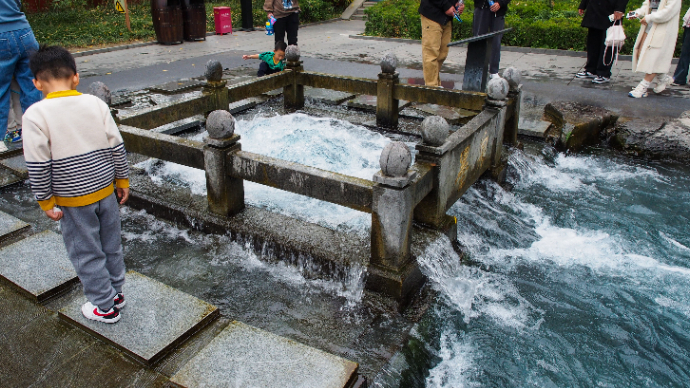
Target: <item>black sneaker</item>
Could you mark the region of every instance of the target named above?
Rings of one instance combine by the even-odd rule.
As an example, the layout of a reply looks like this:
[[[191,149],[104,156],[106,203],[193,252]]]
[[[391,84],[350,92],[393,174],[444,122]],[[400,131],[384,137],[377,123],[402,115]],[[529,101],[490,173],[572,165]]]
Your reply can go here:
[[[583,71],[578,73],[574,76],[577,78],[593,79],[596,78],[596,75],[591,73],[587,71]]]
[[[114,298],[114,305],[117,309],[121,310],[126,304],[125,298],[123,293],[118,293]]]
[[[115,323],[119,321],[121,317],[118,308],[114,307],[108,311],[104,312],[96,306],[87,301],[82,307],[82,312],[84,316],[88,319],[106,323]]]
[[[610,82],[610,78],[606,77],[598,76],[592,80],[592,83],[599,84],[603,84],[608,83]]]

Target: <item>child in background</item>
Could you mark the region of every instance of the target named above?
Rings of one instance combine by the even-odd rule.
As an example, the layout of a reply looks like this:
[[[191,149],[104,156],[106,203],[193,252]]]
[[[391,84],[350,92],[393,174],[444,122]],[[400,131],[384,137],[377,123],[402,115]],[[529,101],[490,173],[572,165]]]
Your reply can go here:
[[[113,324],[121,318],[120,309],[126,305],[122,289],[125,279],[125,268],[122,252],[119,207],[115,195],[114,182],[120,205],[126,202],[129,196],[128,167],[123,140],[106,104],[97,97],[76,92],[79,79],[74,59],[66,49],[57,46],[47,47],[43,46],[31,57],[29,65],[35,77],[32,83],[46,98],[32,105],[24,114],[22,122],[24,153],[32,189],[41,207],[50,219],[61,222],[61,229],[69,257],[83,286],[87,301],[82,307],[82,313],[88,319]]]
[[[247,55],[243,55],[243,60],[252,59],[259,59],[262,61],[257,72],[257,76],[261,77],[265,75],[273,74],[284,70],[285,66],[284,60],[285,56],[285,51],[287,47],[286,43],[282,41],[275,42],[275,48],[274,52],[266,52],[259,54]]]

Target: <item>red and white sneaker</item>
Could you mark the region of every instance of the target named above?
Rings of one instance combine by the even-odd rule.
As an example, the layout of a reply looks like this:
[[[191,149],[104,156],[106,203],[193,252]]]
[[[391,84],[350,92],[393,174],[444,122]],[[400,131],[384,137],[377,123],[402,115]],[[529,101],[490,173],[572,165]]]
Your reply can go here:
[[[126,304],[125,298],[123,293],[118,293],[114,298],[114,307],[115,307],[119,310],[121,310]]]
[[[86,302],[82,307],[82,312],[84,316],[88,319],[101,322],[108,323],[112,324],[118,322],[121,317],[118,308],[116,307],[111,308],[108,312],[104,312],[89,302]]]

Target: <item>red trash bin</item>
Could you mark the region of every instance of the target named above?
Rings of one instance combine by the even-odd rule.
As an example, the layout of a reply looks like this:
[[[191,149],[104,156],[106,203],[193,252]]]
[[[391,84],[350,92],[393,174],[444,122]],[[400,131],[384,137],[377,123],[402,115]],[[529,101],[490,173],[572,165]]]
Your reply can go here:
[[[216,34],[221,34],[232,33],[232,28],[231,7],[214,7],[214,16],[215,30]]]

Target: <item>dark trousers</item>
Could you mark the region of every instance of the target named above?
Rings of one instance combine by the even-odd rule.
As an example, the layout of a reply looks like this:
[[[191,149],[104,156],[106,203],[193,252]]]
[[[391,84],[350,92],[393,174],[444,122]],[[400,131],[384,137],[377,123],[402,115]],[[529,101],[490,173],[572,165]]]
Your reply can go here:
[[[474,12],[472,30],[474,36],[480,35],[504,29],[505,23],[505,16],[498,16],[488,8],[477,8]],[[500,51],[502,34],[493,38],[491,52],[491,57],[489,69],[489,73],[494,74],[498,73],[500,60]]]
[[[278,72],[281,70],[275,69],[271,69],[266,62],[261,61],[258,72],[257,71],[257,76],[260,77],[267,75],[270,75]]]
[[[684,29],[682,46],[679,61],[676,68],[674,75],[674,81],[678,84],[686,84],[690,65],[690,28],[686,27]]]
[[[297,39],[299,23],[299,12],[294,12],[282,18],[276,20],[274,24],[274,30],[275,42],[284,41],[286,32],[287,33],[288,45],[297,45]]]
[[[609,48],[608,51],[605,45],[606,31],[592,28],[588,28],[587,43],[587,61],[585,66],[585,70],[598,76],[609,78],[611,77],[611,69],[613,62],[613,49]],[[605,61],[611,65],[606,66],[603,61]]]

